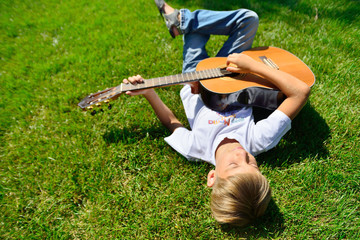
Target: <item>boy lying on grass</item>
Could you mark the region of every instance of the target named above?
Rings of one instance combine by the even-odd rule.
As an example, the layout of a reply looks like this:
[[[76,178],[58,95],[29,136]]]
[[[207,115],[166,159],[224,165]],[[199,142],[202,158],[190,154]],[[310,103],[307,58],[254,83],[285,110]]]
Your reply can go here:
[[[264,213],[271,198],[271,191],[268,182],[258,168],[255,156],[274,147],[291,127],[291,122],[305,104],[310,92],[309,86],[296,78],[284,72],[272,69],[240,52],[250,49],[258,26],[258,18],[255,12],[244,9],[222,12],[203,10],[192,12],[186,9],[175,10],[163,1],[155,1],[167,24],[168,30],[173,37],[183,35],[184,45],[183,73],[194,71],[197,63],[208,56],[205,49],[205,45],[211,34],[226,35],[230,36],[216,56],[227,56],[227,70],[236,73],[254,73],[262,76],[267,79],[280,89],[287,97],[274,112],[264,119],[255,123],[251,107],[245,107],[227,112],[216,112],[206,107],[198,93],[198,85],[194,83],[184,86],[180,93],[182,101],[191,129],[186,129],[167,106],[162,101],[153,89],[149,89],[126,92],[130,96],[143,95],[151,105],[161,123],[173,133],[164,139],[170,146],[189,160],[201,160],[214,165],[215,169],[209,172],[207,178],[207,186],[212,188],[211,201],[211,209],[215,219],[221,223],[228,223],[241,226],[248,223]],[[127,84],[136,84],[141,83],[145,80],[138,75],[122,80]]]

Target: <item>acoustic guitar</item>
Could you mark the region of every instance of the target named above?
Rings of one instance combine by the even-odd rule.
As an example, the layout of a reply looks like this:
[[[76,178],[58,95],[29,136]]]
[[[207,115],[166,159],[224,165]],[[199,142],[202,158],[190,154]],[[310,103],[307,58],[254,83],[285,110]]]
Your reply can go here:
[[[277,87],[267,80],[260,76],[253,73],[239,74],[226,71],[226,57],[216,57],[202,60],[198,65],[195,72],[186,73],[149,79],[137,85],[125,84],[123,83],[115,87],[109,88],[90,95],[85,98],[77,105],[84,110],[92,110],[92,114],[96,113],[95,107],[100,106],[104,103],[108,103],[112,100],[116,99],[124,92],[129,91],[180,84],[196,81],[200,81],[200,92],[202,100],[207,107],[216,111],[225,111],[246,106],[253,106],[273,110],[279,106],[286,96],[281,93]],[[297,57],[288,51],[274,47],[260,47],[241,52],[260,62],[270,67],[287,73],[296,77],[311,87],[315,82],[315,77],[313,73],[307,65]]]

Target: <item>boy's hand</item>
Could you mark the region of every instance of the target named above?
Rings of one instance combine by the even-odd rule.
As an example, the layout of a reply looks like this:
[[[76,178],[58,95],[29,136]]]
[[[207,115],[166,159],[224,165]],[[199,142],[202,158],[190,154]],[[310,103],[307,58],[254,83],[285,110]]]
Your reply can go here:
[[[127,84],[131,84],[135,85],[139,83],[143,83],[144,81],[144,80],[140,75],[136,75],[123,80],[123,83]],[[129,91],[125,92],[126,94],[131,96],[140,95],[144,95],[144,96],[149,94],[155,90],[152,88],[148,88],[150,89],[145,89],[133,91]]]
[[[227,59],[227,71],[239,73],[245,73],[252,72],[252,69],[258,62],[253,59],[250,57],[244,54],[239,53],[241,54],[234,53],[236,54],[230,54]]]

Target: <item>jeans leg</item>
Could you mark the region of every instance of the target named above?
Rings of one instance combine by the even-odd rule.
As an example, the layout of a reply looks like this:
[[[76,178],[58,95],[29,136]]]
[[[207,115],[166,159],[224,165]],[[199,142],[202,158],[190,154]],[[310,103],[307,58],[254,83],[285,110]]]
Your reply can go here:
[[[244,51],[245,50],[251,48],[252,43],[258,27],[258,18],[255,12],[249,10],[243,9],[232,11],[222,11],[200,10],[192,12],[186,9],[181,9],[181,22],[180,27],[184,34],[183,38],[184,42],[183,63],[183,72],[190,72],[195,70],[197,63],[203,59],[208,57],[205,46],[211,35],[228,35],[229,37],[217,55],[218,56],[227,56],[232,53]]]
[[[218,53],[217,56],[222,57],[226,57],[232,53],[239,53],[246,50],[251,49],[253,41],[257,31],[259,22],[257,14],[255,12],[248,10],[244,12],[240,13],[240,12],[236,13],[235,20],[233,24],[233,27],[226,42],[225,42],[223,46]]]
[[[183,38],[184,42],[183,51],[183,72],[192,72],[196,70],[196,67],[199,62],[204,59],[209,57],[205,48],[205,46],[210,37],[210,35],[206,34],[196,33],[193,33],[189,34],[184,34]]]

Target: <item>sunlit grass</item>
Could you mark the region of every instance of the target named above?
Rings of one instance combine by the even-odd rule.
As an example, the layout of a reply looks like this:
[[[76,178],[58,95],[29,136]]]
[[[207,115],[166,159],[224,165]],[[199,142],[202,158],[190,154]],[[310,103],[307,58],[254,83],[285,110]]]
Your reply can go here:
[[[170,1],[177,8],[226,10],[244,7],[255,10],[260,15],[260,27],[253,46],[269,45],[283,48],[300,57],[314,72],[316,79],[309,102],[293,123],[293,127],[276,148],[257,157],[263,172],[270,180],[273,191],[273,199],[265,216],[249,227],[237,229],[217,224],[211,216],[209,205],[210,190],[205,187],[206,174],[212,167],[205,164],[188,162],[168,146],[162,139],[170,134],[157,120],[155,115],[143,98],[122,96],[115,102],[112,110],[93,116],[80,110],[76,105],[84,97],[92,92],[117,85],[127,76],[140,74],[147,78],[180,73],[182,65],[182,38],[173,40],[168,33],[153,1],[60,1],[42,0],[10,1],[2,0],[0,4],[0,82],[1,86],[0,111],[1,163],[0,167],[1,237],[7,239],[81,238],[119,238],[166,239],[170,238],[237,239],[241,237],[253,239],[263,238],[298,239],[308,238],[359,239],[359,128],[360,85],[359,62],[359,7],[356,1],[260,1]],[[157,90],[162,98],[182,121],[187,122],[178,96],[179,85]],[[210,55],[215,55],[225,37],[212,37],[207,46]]]

